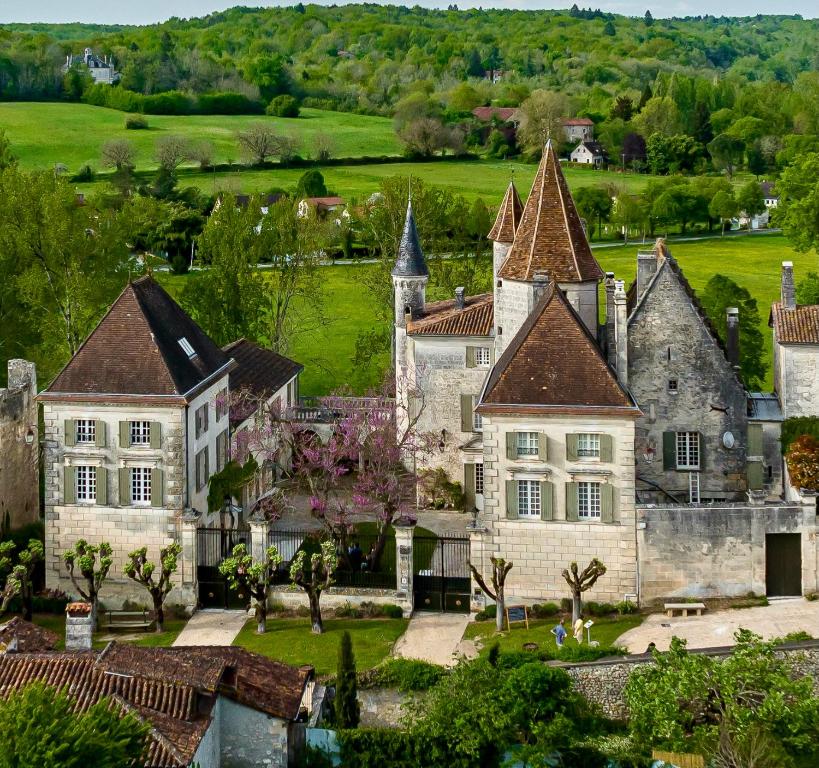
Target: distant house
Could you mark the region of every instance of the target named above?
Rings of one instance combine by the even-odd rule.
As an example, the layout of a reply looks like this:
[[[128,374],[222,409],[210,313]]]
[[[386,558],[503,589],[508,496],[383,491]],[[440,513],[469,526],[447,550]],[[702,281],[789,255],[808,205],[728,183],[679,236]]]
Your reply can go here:
[[[345,207],[346,203],[343,198],[336,196],[326,196],[322,197],[309,197],[300,201],[298,209],[299,216],[305,216],[309,207],[313,207],[319,216],[325,216],[330,213],[341,209]]]
[[[578,145],[570,154],[570,160],[575,163],[592,165],[596,167],[600,167],[608,162],[608,158],[606,152],[602,145],[598,142],[591,140],[583,140]]]
[[[565,118],[562,122],[566,141],[572,143],[576,141],[591,141],[594,137],[594,124],[592,120],[588,118]]]
[[[765,206],[769,209],[778,207],[779,200],[779,196],[776,192],[773,182],[763,181],[759,184],[763,194]]]
[[[520,121],[520,109],[513,107],[504,107],[483,106],[472,109],[472,115],[481,122],[489,123],[496,119],[503,123],[510,123],[517,125]]]
[[[260,208],[262,214],[265,215],[269,212],[269,207],[275,204],[283,197],[283,193],[270,193],[268,194],[259,196],[261,205]],[[251,194],[238,193],[232,196],[237,207],[243,209],[248,206],[251,198]],[[213,207],[214,212],[220,208],[226,198],[226,194],[219,194]]]
[[[496,68],[491,70],[486,70],[484,73],[484,79],[488,80],[494,84],[498,82],[504,78],[505,72]]]
[[[66,72],[73,67],[82,67],[87,68],[95,83],[114,84],[120,79],[120,74],[115,70],[113,62],[109,56],[102,58],[93,53],[92,48],[86,47],[82,55],[78,55],[68,54],[63,69]]]

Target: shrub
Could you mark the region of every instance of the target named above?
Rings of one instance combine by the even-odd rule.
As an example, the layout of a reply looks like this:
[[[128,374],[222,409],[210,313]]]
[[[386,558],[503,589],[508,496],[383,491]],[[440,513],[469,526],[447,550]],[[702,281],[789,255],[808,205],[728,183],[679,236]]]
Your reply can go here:
[[[475,617],[476,621],[484,621],[496,618],[497,612],[497,606],[494,604],[492,604],[487,606],[484,610],[477,612]]]
[[[142,115],[137,114],[127,115],[125,122],[125,129],[130,130],[145,130],[149,128],[148,120]]]
[[[778,644],[782,644],[793,643],[812,640],[814,639],[812,635],[805,631],[800,630],[786,634],[784,637],[775,639],[774,642]]]
[[[289,95],[283,94],[272,99],[265,110],[268,115],[281,117],[294,118],[299,116],[300,108],[298,100],[294,97]]]
[[[427,506],[437,509],[447,508],[452,509],[463,509],[465,498],[462,486],[458,481],[453,482],[444,468],[440,467],[435,469],[428,469],[420,471],[420,484],[423,503]]]
[[[214,92],[200,95],[198,99],[197,111],[202,114],[260,114],[264,112],[263,103],[252,99],[243,94],[234,92]]]
[[[194,110],[194,100],[187,94],[177,90],[168,91],[144,97],[144,104],[143,111],[148,114],[163,115],[184,115],[191,114]]]
[[[334,615],[338,618],[361,618],[361,612],[354,606],[351,603],[347,602],[334,608]]]
[[[615,607],[618,614],[623,615],[627,615],[631,614],[636,613],[638,609],[636,604],[628,600],[624,600],[617,603]]]
[[[531,617],[538,618],[548,618],[556,615],[560,612],[560,608],[554,601],[541,604],[533,604],[528,611]]]
[[[70,179],[75,182],[90,182],[94,180],[95,174],[91,166],[86,164],[80,168],[76,174]]]
[[[592,616],[600,617],[603,616],[607,616],[616,612],[616,606],[610,603],[598,603],[594,601],[586,601],[583,605],[584,612]]]
[[[571,598],[561,598],[560,604],[560,608],[561,612],[571,612],[573,607]]]
[[[810,435],[802,435],[792,442],[786,455],[786,461],[793,485],[797,488],[813,491],[819,491],[819,440]]]
[[[403,618],[403,610],[400,606],[393,604],[388,604],[381,606],[383,615],[387,618],[394,619],[399,619]]]
[[[819,593],[815,592],[811,592],[804,595],[805,599],[809,601],[816,601],[819,597]]]
[[[172,273],[178,275],[186,274],[189,270],[190,265],[187,257],[180,253],[178,253],[170,258],[170,265]]]
[[[427,662],[413,659],[391,658],[371,671],[362,682],[371,687],[386,687],[397,688],[403,692],[427,690],[437,683],[446,673],[446,668]]]

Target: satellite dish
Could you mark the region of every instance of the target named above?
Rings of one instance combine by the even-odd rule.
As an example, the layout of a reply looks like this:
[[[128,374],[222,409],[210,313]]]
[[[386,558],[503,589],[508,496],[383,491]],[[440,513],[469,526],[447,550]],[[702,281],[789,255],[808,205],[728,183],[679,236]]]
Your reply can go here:
[[[722,438],[723,445],[728,449],[732,449],[735,445],[735,439],[731,431],[726,431]]]

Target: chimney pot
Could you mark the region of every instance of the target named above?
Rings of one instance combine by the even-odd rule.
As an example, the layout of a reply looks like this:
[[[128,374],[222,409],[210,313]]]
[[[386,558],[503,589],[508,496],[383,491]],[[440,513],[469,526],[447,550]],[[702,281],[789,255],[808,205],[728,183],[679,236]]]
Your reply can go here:
[[[462,310],[465,308],[465,287],[456,287],[455,292],[455,304],[457,309]]]
[[[793,269],[793,263],[790,261],[784,261],[782,264],[781,287],[781,304],[784,309],[792,310],[796,308],[795,289]]]

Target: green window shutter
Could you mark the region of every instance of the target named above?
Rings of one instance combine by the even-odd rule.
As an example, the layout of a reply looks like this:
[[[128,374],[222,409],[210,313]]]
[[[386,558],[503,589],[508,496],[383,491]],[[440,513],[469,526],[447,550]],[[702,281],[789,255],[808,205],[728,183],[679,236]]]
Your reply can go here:
[[[553,520],[553,510],[554,504],[553,499],[554,495],[553,490],[553,483],[548,481],[542,481],[539,483],[540,487],[541,509],[541,520],[545,521],[549,521]]]
[[[600,461],[604,463],[613,463],[613,439],[611,435],[605,434],[599,435],[600,447]]]
[[[130,469],[123,467],[118,470],[119,498],[120,506],[127,506],[131,504],[130,493]]]
[[[578,521],[578,484],[574,482],[566,483],[566,521]]]
[[[473,403],[473,395],[461,394],[460,397],[461,419],[461,432],[473,432],[473,415],[472,411]]]
[[[106,467],[96,467],[96,504],[101,505],[108,505],[108,475]]]
[[[698,433],[699,453],[699,469],[704,471],[706,464],[705,438],[702,433]]]
[[[164,472],[160,469],[155,467],[151,469],[151,505],[155,507],[161,507],[164,503]]]
[[[748,438],[747,456],[763,456],[763,428],[762,424],[756,423],[748,423]]]
[[[161,446],[161,422],[150,422],[150,447],[153,449],[159,449]]]
[[[518,458],[517,451],[517,436],[515,432],[506,432],[506,455],[508,460],[515,460]]]
[[[476,368],[476,360],[475,347],[467,346],[466,349],[466,368]]]
[[[514,480],[506,480],[506,519],[518,519],[518,483]]]
[[[578,461],[578,435],[574,434],[568,434],[566,437],[566,457],[567,461]]]
[[[663,469],[667,471],[670,470],[676,470],[676,432],[663,432]]]
[[[548,438],[546,434],[542,432],[538,434],[538,456],[539,460],[544,461],[548,461]]]
[[[130,439],[131,435],[130,428],[130,421],[119,421],[119,444],[121,448],[128,448],[131,444]]]
[[[601,522],[606,523],[613,523],[615,519],[614,508],[614,489],[612,485],[604,482],[600,487],[601,513]]]
[[[762,490],[764,486],[763,473],[763,466],[761,461],[748,461],[746,467],[746,472],[748,488],[750,490]]]
[[[106,422],[99,420],[95,420],[95,447],[106,447]]]
[[[75,503],[76,497],[75,467],[65,466],[64,469],[64,504],[71,504]]]
[[[71,419],[67,419],[64,423],[64,442],[67,447],[71,447],[75,445],[76,439],[76,430],[75,421]]]
[[[465,508],[468,513],[475,507],[475,463],[466,463],[464,466],[464,482]]]

